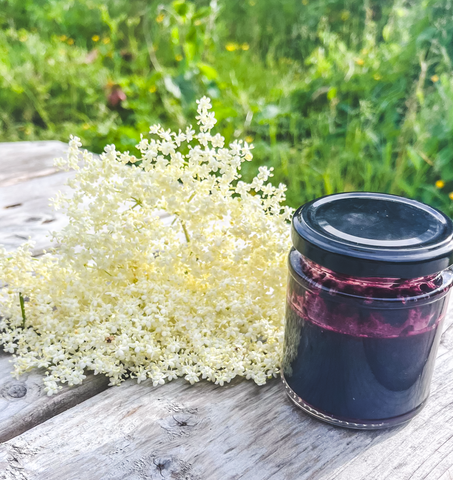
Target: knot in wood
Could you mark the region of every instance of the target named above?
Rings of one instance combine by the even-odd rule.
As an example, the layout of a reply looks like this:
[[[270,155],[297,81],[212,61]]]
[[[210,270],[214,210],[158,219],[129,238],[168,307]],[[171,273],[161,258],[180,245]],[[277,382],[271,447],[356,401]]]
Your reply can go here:
[[[158,458],[154,460],[154,465],[155,463],[156,468],[162,476],[162,472],[169,469],[172,463],[172,459],[168,458]]]
[[[27,389],[26,385],[22,382],[15,382],[17,383],[10,384],[4,389],[3,396],[7,398],[10,397],[8,398],[16,399],[24,397],[27,393]]]

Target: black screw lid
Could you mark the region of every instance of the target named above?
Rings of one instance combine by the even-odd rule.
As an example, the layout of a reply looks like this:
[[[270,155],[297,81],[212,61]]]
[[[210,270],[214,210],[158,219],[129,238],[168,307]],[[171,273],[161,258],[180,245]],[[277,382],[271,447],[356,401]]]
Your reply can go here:
[[[443,271],[453,263],[453,223],[445,214],[421,202],[387,194],[363,192],[353,192],[331,195],[314,200],[302,206],[295,212],[292,222],[292,240],[295,248],[309,259],[333,271],[354,276],[365,277],[415,278]]]

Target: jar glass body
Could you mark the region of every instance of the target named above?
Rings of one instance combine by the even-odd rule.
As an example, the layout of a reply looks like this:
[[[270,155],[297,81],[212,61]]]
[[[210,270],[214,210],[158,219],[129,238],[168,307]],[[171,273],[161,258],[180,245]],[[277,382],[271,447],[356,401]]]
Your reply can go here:
[[[293,248],[289,255],[289,274],[284,349],[282,364],[282,378],[290,398],[308,413],[320,419],[339,426],[361,429],[385,428],[406,422],[420,411],[429,396],[430,384],[453,277],[451,269],[428,276],[406,280],[394,278],[354,277],[334,272],[307,259]]]

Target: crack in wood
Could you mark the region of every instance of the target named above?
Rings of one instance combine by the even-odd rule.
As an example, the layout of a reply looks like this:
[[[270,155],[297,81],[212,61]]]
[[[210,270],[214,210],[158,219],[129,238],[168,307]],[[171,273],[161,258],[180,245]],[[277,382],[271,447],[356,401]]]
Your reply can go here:
[[[9,205],[4,207],[4,209],[9,209],[16,208],[22,206],[22,204],[20,203],[15,204]]]

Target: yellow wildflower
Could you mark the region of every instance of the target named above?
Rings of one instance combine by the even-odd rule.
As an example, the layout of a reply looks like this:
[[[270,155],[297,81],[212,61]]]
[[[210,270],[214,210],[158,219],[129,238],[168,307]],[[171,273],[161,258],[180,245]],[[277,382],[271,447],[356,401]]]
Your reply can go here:
[[[107,38],[103,38],[102,43],[105,44],[109,44],[111,40],[110,38],[106,37]]]
[[[364,61],[364,60],[360,58],[356,58],[355,61],[356,64],[360,66],[363,66],[365,62]]]
[[[180,54],[179,54],[175,56],[176,61],[177,61],[179,62],[183,60],[183,56]]]
[[[242,50],[246,51],[249,50],[250,47],[248,43],[243,43],[241,46]]]
[[[156,86],[155,87],[154,85],[150,87],[148,91],[151,93],[155,93],[157,89]]]
[[[101,39],[100,38],[99,35],[93,35],[92,37],[92,41],[97,42]]]
[[[452,201],[453,199],[453,192],[450,192],[449,195],[449,197]]]
[[[60,41],[64,42],[65,41],[66,41],[68,37],[66,35],[62,35],[58,37]]]
[[[381,80],[382,78],[382,76],[380,74],[376,73],[377,74],[374,74],[373,78],[377,81]]]
[[[163,13],[160,13],[156,18],[156,22],[159,23],[160,23],[164,20],[165,16]]]
[[[197,26],[201,25],[202,23],[203,22],[199,19],[197,19],[196,21],[195,19],[194,25]]]
[[[254,140],[253,137],[249,136],[246,136],[245,139],[246,142],[250,144]]]
[[[441,189],[445,186],[445,182],[442,180],[437,180],[435,183],[436,188]]]
[[[90,127],[91,126],[87,123],[85,123],[82,125],[82,129],[84,130],[88,130]]]
[[[67,44],[69,45],[73,45],[74,43],[74,39],[70,38],[67,40]]]
[[[440,80],[439,79],[438,75],[434,75],[431,77],[431,81],[434,83],[435,83]]]
[[[225,47],[227,51],[231,52],[236,50],[238,46],[236,45],[238,44],[232,43],[227,43]]]

